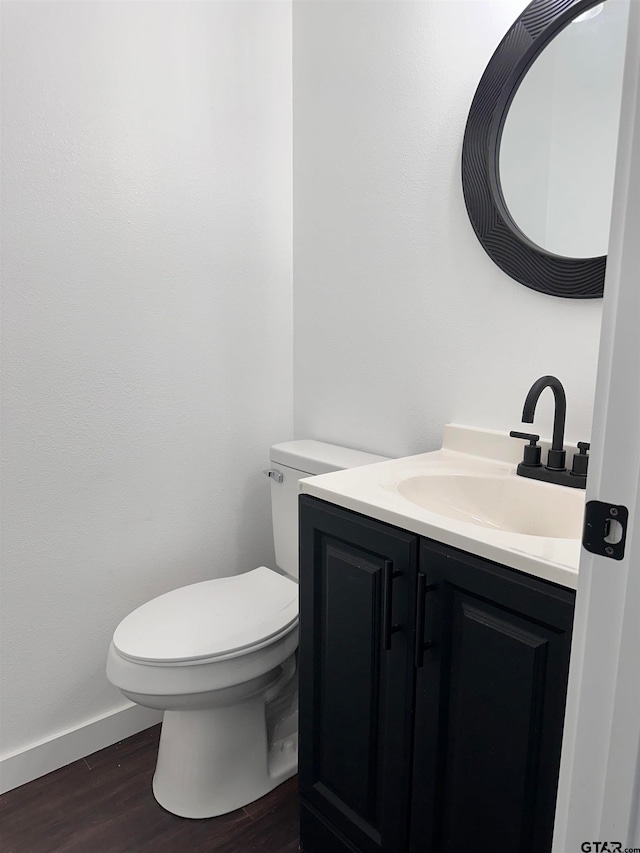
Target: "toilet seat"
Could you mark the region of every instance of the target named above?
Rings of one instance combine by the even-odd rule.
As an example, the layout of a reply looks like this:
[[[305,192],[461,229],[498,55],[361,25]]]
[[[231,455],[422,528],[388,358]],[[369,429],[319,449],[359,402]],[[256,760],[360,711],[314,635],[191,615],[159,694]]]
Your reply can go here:
[[[135,610],[122,621],[114,633],[113,646],[120,656],[133,662],[159,666],[202,664],[248,654],[273,643],[293,630],[298,623],[298,585],[292,580],[263,566],[244,574],[205,581],[173,590],[150,601]]]

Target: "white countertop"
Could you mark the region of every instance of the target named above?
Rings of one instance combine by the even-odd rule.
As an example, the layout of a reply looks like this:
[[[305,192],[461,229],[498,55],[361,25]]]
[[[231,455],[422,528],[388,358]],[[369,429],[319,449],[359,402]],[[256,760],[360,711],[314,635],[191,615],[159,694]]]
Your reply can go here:
[[[480,526],[422,508],[400,494],[397,485],[411,477],[444,473],[465,476],[516,476],[516,467],[522,456],[522,442],[514,440],[504,433],[454,425],[446,425],[441,450],[311,477],[300,481],[301,492],[465,551],[569,588],[576,588],[581,545],[580,539],[568,539],[526,534]],[[568,489],[564,486],[540,484],[551,490]]]

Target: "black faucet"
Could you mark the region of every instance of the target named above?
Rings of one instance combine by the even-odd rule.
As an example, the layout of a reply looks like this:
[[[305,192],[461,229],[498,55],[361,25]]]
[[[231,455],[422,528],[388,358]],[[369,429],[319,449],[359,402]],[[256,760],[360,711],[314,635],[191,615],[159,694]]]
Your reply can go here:
[[[566,452],[564,448],[564,434],[566,415],[566,396],[562,384],[555,376],[546,375],[535,381],[528,393],[523,407],[522,422],[533,423],[537,402],[543,390],[548,387],[553,391],[555,403],[552,444],[547,456],[547,464],[543,467],[540,461],[540,449],[537,445],[540,436],[513,431],[510,436],[528,440],[529,444],[525,449],[524,458],[517,468],[517,475],[576,488],[586,488],[586,479],[588,460],[587,452],[589,448],[588,443],[580,442],[578,445],[580,453],[574,455],[572,468],[569,472],[565,466]]]
[[[554,416],[552,444],[547,457],[547,468],[553,470],[564,470],[566,454],[563,446],[566,415],[566,396],[563,386],[556,377],[547,375],[542,377],[534,382],[526,397],[523,409],[522,422],[527,423],[533,423],[537,402],[543,390],[548,387],[552,389],[555,400],[555,411]]]

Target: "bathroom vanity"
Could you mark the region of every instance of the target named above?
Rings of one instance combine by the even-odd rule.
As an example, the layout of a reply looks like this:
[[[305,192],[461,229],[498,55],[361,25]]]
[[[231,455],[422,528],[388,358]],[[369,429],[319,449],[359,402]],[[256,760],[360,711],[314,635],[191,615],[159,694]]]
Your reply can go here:
[[[530,482],[522,488],[543,487],[541,503],[531,489],[531,519],[516,507],[520,486],[514,470],[521,447],[503,435],[449,426],[442,451],[301,481],[300,507],[300,746],[301,842],[304,853],[403,853],[464,853],[546,853],[551,847],[567,683],[579,545],[575,535],[583,494],[559,505],[573,489]]]

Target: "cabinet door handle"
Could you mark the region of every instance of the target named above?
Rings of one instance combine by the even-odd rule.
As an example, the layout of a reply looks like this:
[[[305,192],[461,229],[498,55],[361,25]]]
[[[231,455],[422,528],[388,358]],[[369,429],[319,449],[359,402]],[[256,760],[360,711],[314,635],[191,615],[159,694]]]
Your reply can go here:
[[[434,646],[433,642],[424,640],[426,600],[426,593],[437,589],[437,584],[427,584],[426,579],[426,575],[422,573],[418,573],[417,580],[417,598],[416,621],[415,648],[415,654],[414,661],[417,668],[422,667],[424,660],[424,651]]]
[[[392,634],[399,630],[401,626],[394,626],[392,623],[393,599],[393,579],[399,576],[401,572],[393,570],[393,562],[385,559],[383,571],[383,620],[382,624],[383,644],[384,651],[391,650],[391,644]]]

